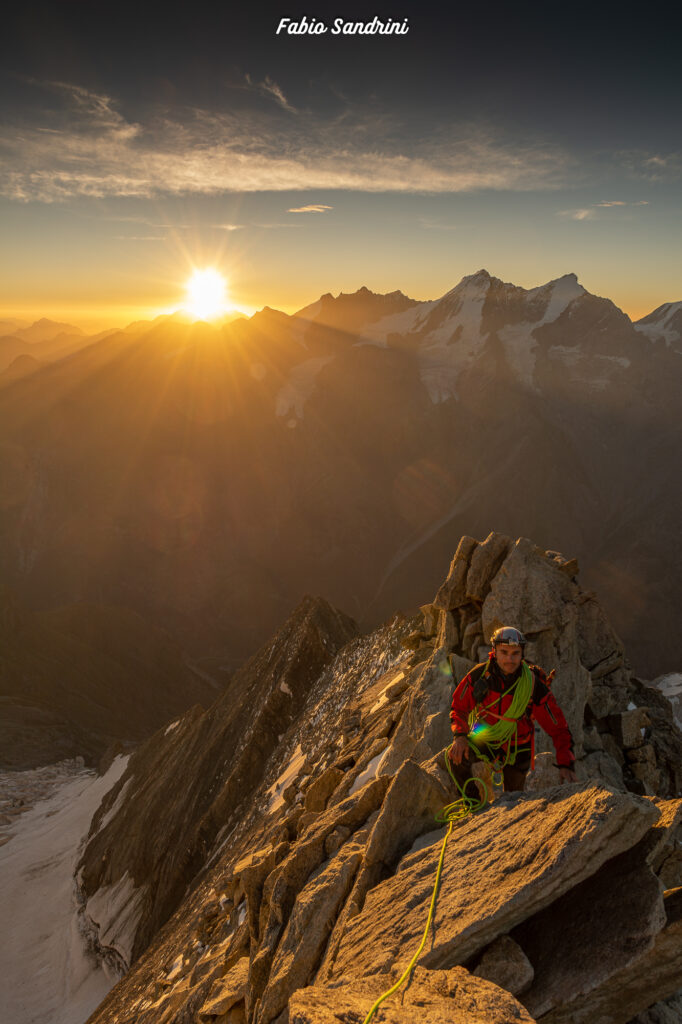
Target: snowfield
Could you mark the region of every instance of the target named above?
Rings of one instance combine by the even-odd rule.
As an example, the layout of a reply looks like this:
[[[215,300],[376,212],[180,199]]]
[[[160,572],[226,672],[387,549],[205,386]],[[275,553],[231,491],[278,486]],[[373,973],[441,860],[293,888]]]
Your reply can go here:
[[[79,931],[73,877],[80,846],[89,829],[91,818],[107,791],[118,781],[125,769],[128,758],[118,757],[103,778],[83,769],[56,779],[50,794],[14,820],[8,839],[0,848],[0,898],[5,926],[0,939],[0,1020],[9,1024],[82,1024],[102,1000],[117,979],[108,977],[100,965],[88,955],[84,938]],[[23,782],[30,792],[33,772],[0,774],[0,799]]]

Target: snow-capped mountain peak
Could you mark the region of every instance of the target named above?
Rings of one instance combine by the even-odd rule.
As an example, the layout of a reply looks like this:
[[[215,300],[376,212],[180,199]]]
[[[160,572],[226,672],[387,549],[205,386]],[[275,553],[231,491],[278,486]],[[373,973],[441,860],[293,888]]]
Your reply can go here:
[[[682,301],[663,303],[649,314],[639,320],[634,324],[635,328],[653,342],[664,341],[667,347],[671,347],[677,351],[682,351]]]

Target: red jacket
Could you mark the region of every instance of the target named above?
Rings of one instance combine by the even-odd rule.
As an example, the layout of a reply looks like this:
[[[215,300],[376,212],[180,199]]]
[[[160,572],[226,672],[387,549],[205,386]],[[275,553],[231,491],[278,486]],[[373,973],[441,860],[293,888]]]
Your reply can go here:
[[[513,680],[521,677],[521,666],[512,677],[504,677],[498,667],[492,651],[487,662],[477,665],[460,681],[454,692],[450,716],[454,735],[469,735],[468,715],[477,707],[480,720],[494,725],[506,713],[512,703],[513,692],[505,694]],[[519,747],[532,748],[534,732],[533,721],[537,722],[551,738],[556,752],[556,762],[559,767],[574,768],[573,740],[564,716],[547,684],[547,677],[542,669],[534,665],[529,665],[534,681],[533,691],[525,713],[518,721],[516,742]],[[493,714],[487,714],[485,708],[490,708]]]

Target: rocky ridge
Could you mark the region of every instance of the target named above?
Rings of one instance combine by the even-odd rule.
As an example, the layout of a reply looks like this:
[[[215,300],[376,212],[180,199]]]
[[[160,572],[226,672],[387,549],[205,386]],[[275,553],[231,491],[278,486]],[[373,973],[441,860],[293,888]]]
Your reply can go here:
[[[682,740],[661,695],[633,676],[621,644],[593,595],[580,589],[576,561],[493,533],[482,543],[463,537],[446,579],[418,619],[396,618],[370,636],[353,637],[353,624],[323,602],[307,600],[244,674],[239,721],[225,696],[205,714],[190,713],[142,747],[95,817],[78,872],[82,916],[99,955],[111,955],[126,974],[91,1018],[92,1024],[189,1024],[196,1021],[260,1024],[361,1022],[376,997],[398,977],[416,947],[424,923],[443,832],[434,828],[434,816],[453,796],[442,754],[450,736],[447,714],[453,683],[484,652],[484,638],[501,623],[521,622],[529,637],[527,658],[557,672],[556,691],[575,732],[579,784],[558,787],[551,756],[541,750],[527,793],[498,796],[486,810],[454,831],[449,843],[432,932],[409,988],[379,1010],[376,1021],[471,1020],[485,1024],[539,1020],[546,1024],[593,1019],[624,1024],[662,999],[673,1000],[680,978],[682,862],[680,855]]]

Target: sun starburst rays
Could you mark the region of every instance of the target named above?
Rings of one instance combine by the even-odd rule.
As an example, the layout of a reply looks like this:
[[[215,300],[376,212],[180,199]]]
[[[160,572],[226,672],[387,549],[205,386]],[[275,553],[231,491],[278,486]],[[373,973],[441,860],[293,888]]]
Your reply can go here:
[[[186,308],[188,312],[202,320],[211,320],[219,317],[226,312],[227,308],[226,280],[222,274],[213,268],[195,269],[186,286]]]

